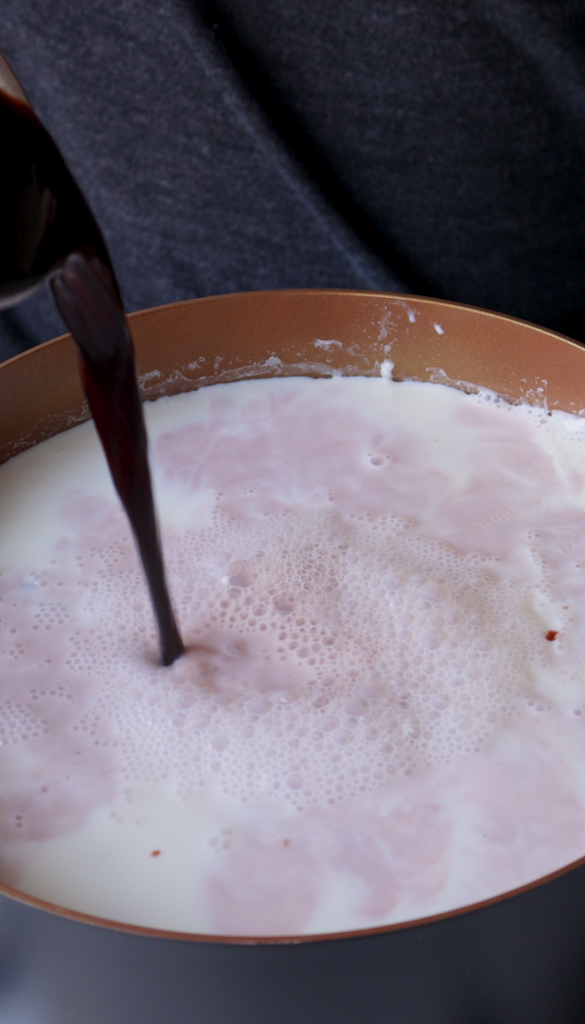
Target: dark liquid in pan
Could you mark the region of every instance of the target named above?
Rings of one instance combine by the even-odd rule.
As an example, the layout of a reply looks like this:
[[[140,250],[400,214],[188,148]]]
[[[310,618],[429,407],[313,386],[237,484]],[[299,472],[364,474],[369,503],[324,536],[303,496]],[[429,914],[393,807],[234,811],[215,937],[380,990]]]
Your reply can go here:
[[[79,348],[81,379],[115,485],[131,525],[147,579],[160,636],[163,665],[170,665],[184,650],[170,602],[156,521],[147,453],[147,441],[138,390],[134,351],[114,274],[105,244],[92,214],[52,140],[28,106],[0,91],[0,129],[5,154],[0,167],[0,305],[11,305],[31,292],[48,277],[56,306]]]

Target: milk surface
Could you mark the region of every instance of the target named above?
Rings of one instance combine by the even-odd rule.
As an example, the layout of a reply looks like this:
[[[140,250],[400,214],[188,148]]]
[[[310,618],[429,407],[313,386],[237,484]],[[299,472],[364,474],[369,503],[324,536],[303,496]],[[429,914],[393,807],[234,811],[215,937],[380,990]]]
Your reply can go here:
[[[188,653],[169,670],[158,666],[155,629],[133,545],[90,422],[56,436],[0,467],[0,881],[53,903],[119,921],[179,931],[242,935],[303,934],[377,926],[446,911],[523,885],[585,854],[585,422],[566,414],[507,404],[488,393],[469,395],[440,385],[357,378],[318,380],[289,378],[221,384],[145,406],[168,575]]]

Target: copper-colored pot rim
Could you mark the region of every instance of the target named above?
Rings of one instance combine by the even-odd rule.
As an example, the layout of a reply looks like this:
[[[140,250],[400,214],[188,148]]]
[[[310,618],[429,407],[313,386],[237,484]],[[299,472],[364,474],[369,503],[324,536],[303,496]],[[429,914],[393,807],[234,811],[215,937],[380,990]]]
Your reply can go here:
[[[146,308],[127,314],[127,318],[131,323],[143,317],[148,317],[154,312],[186,308],[196,305],[236,302],[244,296],[254,299],[269,297],[298,296],[338,296],[391,299],[407,303],[421,303],[430,306],[466,310],[484,315],[491,319],[520,324],[544,335],[559,338],[582,350],[583,345],[566,335],[515,316],[502,313],[483,307],[448,299],[437,298],[415,294],[339,288],[293,288],[289,289],[270,289],[223,293],[191,299],[187,299]],[[65,334],[41,344],[51,345],[69,335]],[[28,354],[28,350],[13,357],[14,360]]]
[[[135,341],[146,326],[148,335],[152,334],[151,322],[169,315],[188,314],[194,310],[214,310],[244,303],[256,305],[317,300],[332,301],[362,300],[366,303],[393,303],[399,306],[423,306],[427,312],[441,311],[487,319],[490,324],[497,323],[501,329],[512,330],[515,324],[522,332],[529,331],[532,338],[539,337],[549,349],[551,342],[569,347],[579,353],[579,375],[585,382],[585,349],[575,341],[560,334],[505,314],[446,300],[411,295],[330,289],[289,290],[235,293],[173,303],[138,311],[128,315]],[[585,856],[532,882],[483,901],[465,905],[446,912],[387,925],[341,932],[278,936],[241,936],[179,932],[128,924],[68,909],[23,893],[0,883],[0,893],[27,905],[81,923],[140,936],[189,942],[237,945],[286,945],[352,939],[400,931],[459,917],[514,898],[546,884],[584,865]],[[68,360],[72,358],[73,347],[69,335],[63,335],[20,354],[0,365],[0,370],[14,368],[18,372],[33,353],[52,353],[61,346],[69,346]],[[543,400],[531,391],[519,399],[543,405]],[[567,408],[567,401],[562,397],[550,403],[551,407]],[[446,376],[445,383],[463,386],[466,381]],[[42,437],[59,432],[71,424],[63,423],[55,429],[49,429]],[[414,373],[412,379],[434,379],[427,376]],[[77,422],[87,418],[87,414],[80,412]],[[17,450],[29,447],[31,443],[23,443]],[[411,379],[401,374],[399,369],[398,379]]]

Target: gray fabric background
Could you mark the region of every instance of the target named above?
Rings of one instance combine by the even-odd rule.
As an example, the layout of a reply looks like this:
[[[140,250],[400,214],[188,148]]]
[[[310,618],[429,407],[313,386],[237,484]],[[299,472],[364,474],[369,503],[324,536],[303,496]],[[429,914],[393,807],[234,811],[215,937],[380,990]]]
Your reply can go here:
[[[460,300],[508,312],[585,338],[585,7],[581,0],[362,0],[117,0],[3,0],[0,45],[84,189],[103,229],[129,310],[189,297],[256,288],[332,286],[408,290]],[[43,293],[1,317],[4,355],[61,332],[59,319]]]

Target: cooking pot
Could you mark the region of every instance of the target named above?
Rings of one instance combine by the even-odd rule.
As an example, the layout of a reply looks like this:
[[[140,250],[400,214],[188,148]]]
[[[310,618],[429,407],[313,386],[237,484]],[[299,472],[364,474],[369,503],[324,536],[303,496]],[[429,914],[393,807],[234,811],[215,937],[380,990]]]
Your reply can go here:
[[[585,1019],[585,857],[550,876],[486,902],[422,920],[344,934],[253,938],[177,934],[115,923],[62,909],[0,885],[0,1021],[9,1024],[239,1024],[582,1024]],[[379,375],[382,361],[392,360],[394,379],[432,380],[467,390],[487,387],[512,400],[585,415],[585,352],[575,342],[513,318],[448,302],[410,296],[343,291],[275,291],[198,299],[135,313],[129,317],[138,357],[142,395],[147,400],[215,383],[253,377],[344,374]],[[89,417],[78,379],[76,349],[67,335],[16,357],[0,366],[0,462]]]

